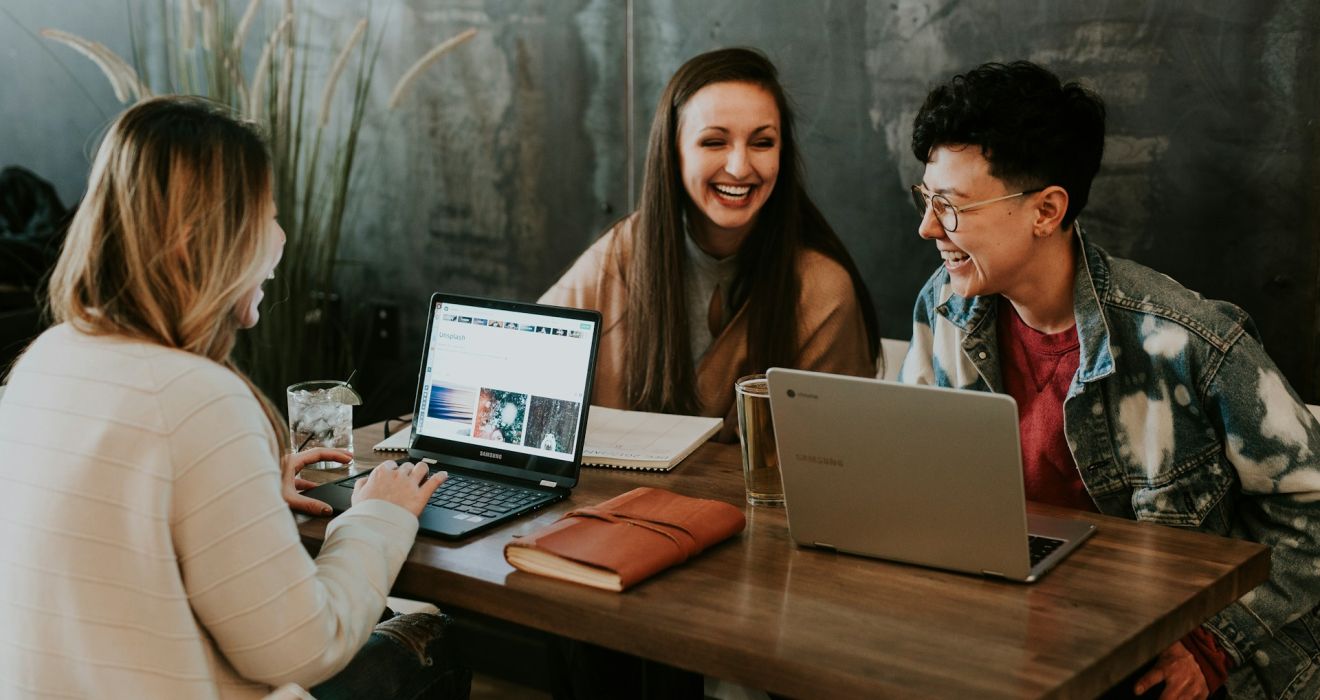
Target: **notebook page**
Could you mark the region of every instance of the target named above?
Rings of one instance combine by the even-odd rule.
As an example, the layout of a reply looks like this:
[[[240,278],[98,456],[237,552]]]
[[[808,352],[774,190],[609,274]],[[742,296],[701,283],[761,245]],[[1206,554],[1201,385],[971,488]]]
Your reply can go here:
[[[404,423],[403,427],[385,439],[373,446],[373,451],[390,452],[407,452],[410,446],[411,430],[411,424]]]
[[[723,424],[720,418],[703,417],[621,410],[592,406],[589,411],[587,434],[584,449],[584,458],[603,457],[615,459],[669,462],[690,451],[692,447],[708,439]]]

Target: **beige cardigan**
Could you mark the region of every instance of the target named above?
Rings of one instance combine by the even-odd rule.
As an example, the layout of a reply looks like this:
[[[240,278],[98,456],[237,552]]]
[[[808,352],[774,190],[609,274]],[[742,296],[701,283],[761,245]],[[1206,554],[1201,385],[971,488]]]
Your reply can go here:
[[[201,356],[122,338],[85,336],[62,324],[42,334],[16,365],[0,409],[0,516],[6,536],[0,563],[0,697],[262,698],[275,686],[293,682],[310,688],[343,668],[362,647],[384,607],[387,594],[414,540],[418,520],[401,506],[369,499],[331,521],[315,561],[303,548],[294,519],[280,494],[280,470],[272,449],[273,436],[257,402],[238,376]]]
[[[595,383],[592,398],[594,404],[614,408],[628,408],[624,388],[626,362],[625,345],[626,311],[628,304],[625,276],[634,234],[635,214],[609,231],[585,251],[574,264],[539,300],[543,303],[598,310],[603,316]],[[796,368],[874,378],[877,369],[869,354],[864,322],[849,274],[841,265],[816,250],[805,250],[798,256],[797,267],[802,282],[798,302],[798,357],[792,365]],[[748,322],[745,303],[707,350],[696,369],[700,415],[725,417],[720,440],[735,441],[737,421],[733,384],[737,378],[752,372],[747,355]]]

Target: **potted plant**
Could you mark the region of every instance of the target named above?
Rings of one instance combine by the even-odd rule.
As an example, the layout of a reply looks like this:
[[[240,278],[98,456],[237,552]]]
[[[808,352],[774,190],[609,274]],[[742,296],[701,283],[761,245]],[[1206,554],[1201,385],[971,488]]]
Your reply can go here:
[[[271,396],[281,396],[288,384],[310,378],[332,378],[346,375],[352,363],[346,335],[339,326],[335,277],[339,246],[349,209],[349,191],[358,155],[357,147],[381,45],[379,34],[372,38],[368,19],[358,21],[336,54],[324,84],[312,86],[308,68],[313,56],[305,39],[320,28],[290,0],[281,0],[254,67],[245,71],[245,49],[261,8],[275,5],[275,0],[249,0],[241,13],[232,12],[227,0],[166,0],[160,3],[155,38],[164,55],[152,64],[144,38],[133,32],[131,64],[99,43],[55,29],[44,29],[41,35],[72,48],[96,63],[108,80],[119,100],[126,103],[155,94],[185,93],[203,95],[229,105],[265,127],[275,160],[275,195],[279,221],[288,236],[284,258],[267,290],[268,303],[261,324],[241,336],[235,357],[257,385]],[[392,110],[402,102],[415,78],[449,51],[476,35],[472,28],[432,47],[399,78],[386,105]],[[342,81],[352,91],[349,110],[337,109],[336,93]]]

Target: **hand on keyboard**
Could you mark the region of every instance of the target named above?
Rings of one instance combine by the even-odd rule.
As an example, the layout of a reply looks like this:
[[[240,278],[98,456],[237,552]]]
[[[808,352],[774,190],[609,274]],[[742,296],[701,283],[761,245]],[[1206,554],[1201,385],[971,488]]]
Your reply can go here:
[[[426,463],[396,465],[394,461],[386,461],[372,470],[369,476],[355,480],[351,501],[355,505],[361,501],[378,498],[398,505],[418,516],[435,491],[448,477],[447,472],[437,472],[426,478],[428,470]]]

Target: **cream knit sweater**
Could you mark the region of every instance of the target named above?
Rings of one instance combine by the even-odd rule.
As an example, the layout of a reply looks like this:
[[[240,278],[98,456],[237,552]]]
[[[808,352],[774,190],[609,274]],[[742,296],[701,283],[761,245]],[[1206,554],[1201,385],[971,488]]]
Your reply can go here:
[[[127,339],[88,337],[65,325],[46,331],[16,365],[0,407],[0,615],[0,697],[255,698],[287,682],[310,687],[343,668],[367,639],[417,532],[417,519],[402,508],[380,500],[365,501],[331,522],[320,554],[314,561],[302,547],[293,517],[280,495],[280,470],[272,451],[273,437],[256,401],[236,375],[200,356]]]

